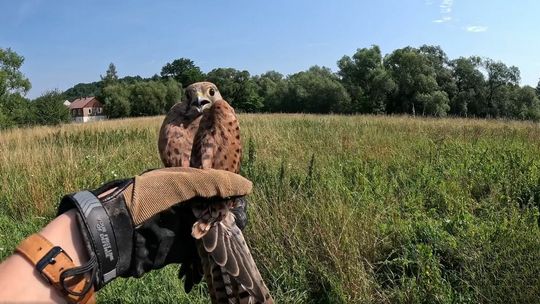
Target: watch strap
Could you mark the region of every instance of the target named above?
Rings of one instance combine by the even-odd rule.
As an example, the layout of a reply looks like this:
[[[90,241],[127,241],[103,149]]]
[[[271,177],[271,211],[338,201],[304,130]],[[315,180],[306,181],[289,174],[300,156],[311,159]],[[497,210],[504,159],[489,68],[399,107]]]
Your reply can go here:
[[[60,246],[55,246],[40,234],[36,233],[23,240],[15,250],[24,257],[31,263],[46,282],[52,285],[61,292],[69,303],[95,303],[94,291],[93,287],[88,288],[87,284],[92,284],[91,281],[84,276],[74,277],[62,277],[62,273],[75,267],[74,263],[67,253]],[[69,292],[64,288],[69,287]],[[82,292],[86,289],[89,292]]]

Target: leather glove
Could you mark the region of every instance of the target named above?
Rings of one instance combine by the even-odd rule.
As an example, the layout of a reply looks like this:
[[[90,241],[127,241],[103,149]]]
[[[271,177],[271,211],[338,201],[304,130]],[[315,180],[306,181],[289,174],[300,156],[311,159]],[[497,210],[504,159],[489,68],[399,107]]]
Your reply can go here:
[[[133,276],[138,277],[151,270],[160,268],[170,263],[188,262],[192,264],[197,253],[194,240],[190,235],[191,227],[195,220],[189,204],[194,201],[239,198],[250,193],[252,186],[250,181],[236,174],[224,170],[185,168],[166,168],[146,172],[133,178],[109,182],[94,191],[83,191],[68,195],[63,198],[58,209],[59,215],[75,207],[78,211],[77,218],[90,259],[87,264],[65,271],[65,276],[72,277],[91,272],[93,285],[96,291],[118,276],[127,277]],[[247,220],[244,207],[237,211],[237,224],[243,228]],[[199,269],[196,264],[187,266]],[[188,280],[193,278],[186,278],[186,285]]]

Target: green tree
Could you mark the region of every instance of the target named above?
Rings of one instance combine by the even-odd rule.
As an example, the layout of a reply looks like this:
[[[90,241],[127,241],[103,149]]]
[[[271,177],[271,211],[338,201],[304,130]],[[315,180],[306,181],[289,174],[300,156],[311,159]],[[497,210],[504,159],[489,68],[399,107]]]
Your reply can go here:
[[[162,77],[171,77],[179,82],[185,87],[193,83],[204,80],[205,76],[198,66],[196,66],[192,60],[185,58],[181,58],[173,61],[169,63],[162,67],[161,74]]]
[[[525,120],[536,120],[540,119],[540,100],[536,94],[535,88],[528,86],[521,87],[515,87],[511,95],[510,113],[513,118]]]
[[[20,56],[9,48],[5,49],[0,48],[0,100],[9,94],[16,94],[25,95],[30,90],[31,86],[30,81],[19,71],[24,61],[24,57]]]
[[[165,114],[169,110],[173,103],[177,101],[181,95],[181,91],[178,84],[174,82],[150,81],[139,82],[130,86],[131,115],[134,116],[144,116]]]
[[[466,116],[472,115],[475,116],[485,116],[486,114],[485,110],[486,106],[485,97],[485,77],[479,69],[482,63],[481,59],[477,57],[471,57],[467,58],[461,57],[451,62],[453,77],[455,81],[457,90],[455,95],[451,98],[450,107],[450,113],[455,115]]]
[[[160,79],[156,81],[135,81],[130,84],[120,82],[106,87],[103,90],[102,98],[105,108],[105,113],[111,118],[118,118],[132,116],[138,116],[157,115],[166,113],[173,105],[181,99],[183,91],[179,83],[173,79],[168,79],[164,80]]]
[[[93,96],[101,96],[101,81],[98,82],[86,83],[79,83],[72,87],[63,92],[65,99],[72,101],[79,98]]]
[[[429,115],[441,117],[445,117],[450,108],[449,103],[449,98],[446,92],[442,91],[435,91],[430,93],[420,93],[417,95],[417,99],[422,106],[425,115]]]
[[[281,111],[281,102],[285,97],[287,90],[287,82],[283,75],[275,71],[269,71],[259,76],[252,77],[258,87],[258,94],[262,99],[263,106],[262,110],[268,112],[277,112]]]
[[[165,101],[164,105],[163,112],[164,113],[168,112],[171,107],[178,102],[180,102],[184,93],[183,89],[180,83],[173,79],[168,79],[162,84],[164,84],[166,93],[165,96]]]
[[[5,129],[13,126],[14,124],[14,123],[11,119],[6,112],[7,112],[1,104],[0,107],[0,130],[3,129]]]
[[[161,79],[159,76],[155,79],[145,79],[138,75],[134,76],[127,76],[118,79],[118,83],[127,84],[134,84],[141,81],[153,80],[157,80],[156,81]]]
[[[17,93],[15,94],[10,94],[5,97],[3,103],[3,107],[10,120],[13,125],[21,126],[34,124],[36,120],[35,117],[34,107],[32,107],[32,103],[26,98]]]
[[[110,112],[109,117],[115,117],[119,113],[125,112],[125,103],[119,95],[115,96],[119,98],[113,101],[109,98],[111,96],[106,96],[105,92],[108,87],[114,86],[119,83],[118,80],[117,71],[115,65],[112,63],[110,63],[106,71],[104,76],[100,75],[101,80],[98,84],[99,89],[95,96],[100,101],[104,102],[104,105],[106,113]],[[111,90],[113,91],[117,91],[117,88]],[[109,89],[109,95],[112,93]],[[109,100],[106,101],[107,97]]]
[[[496,117],[505,116],[506,113],[509,113],[510,103],[510,94],[513,88],[519,85],[520,77],[520,72],[518,68],[514,66],[509,67],[503,63],[498,61],[494,61],[490,59],[486,59],[483,63],[484,68],[488,77],[486,85],[486,97],[487,107],[486,111],[489,116]]]
[[[291,75],[288,79],[288,88],[282,109],[286,112],[304,112],[319,113],[342,112],[346,106],[350,103],[351,99],[345,88],[339,80],[338,76],[332,73],[330,69],[325,67],[313,66],[308,70]]]
[[[109,118],[118,118],[127,117],[131,115],[131,105],[129,100],[130,94],[130,89],[128,85],[124,84],[116,84],[114,85],[110,85],[104,88],[103,92],[101,97],[104,103],[104,110]]]
[[[118,82],[117,70],[116,69],[115,65],[112,63],[110,63],[105,75],[106,76],[100,76],[103,88],[114,84]]]
[[[17,125],[31,124],[32,118],[29,102],[24,96],[31,87],[30,81],[19,70],[24,62],[24,58],[13,51],[9,48],[5,49],[0,48],[0,128],[4,128]]]
[[[385,57],[384,64],[387,70],[390,74],[397,85],[397,89],[388,105],[388,111],[392,113],[407,113],[414,114],[418,113],[423,115],[434,114],[430,112],[434,107],[428,102],[448,100],[448,96],[446,99],[436,92],[441,90],[437,82],[437,72],[432,62],[432,58],[418,50],[407,46],[406,48],[398,49]],[[440,110],[445,109],[448,107],[442,106],[436,106]],[[439,115],[443,115],[439,111]]]
[[[208,73],[207,76],[208,80],[216,84],[218,87],[223,98],[229,102],[234,108],[240,111],[254,112],[263,109],[263,99],[259,96],[257,83],[251,78],[248,71],[241,71],[231,68],[217,68]]]
[[[437,83],[441,91],[445,91],[449,99],[452,99],[457,93],[457,85],[452,73],[452,68],[451,63],[447,55],[440,46],[424,45],[419,48],[419,53],[427,57],[431,65],[435,69],[436,79]]]
[[[63,104],[64,100],[62,93],[56,90],[46,92],[39,97],[35,99],[32,103],[35,113],[35,119],[37,124],[44,125],[56,125],[61,123],[65,123],[70,121],[70,116],[69,109]]]
[[[356,53],[352,57],[346,56],[342,57],[338,62],[339,69],[338,73],[341,77],[343,83],[352,99],[351,103],[350,112],[377,113],[383,113],[386,111],[387,97],[396,89],[396,85],[393,80],[384,68],[382,55],[379,47],[375,45],[369,48],[358,49]]]

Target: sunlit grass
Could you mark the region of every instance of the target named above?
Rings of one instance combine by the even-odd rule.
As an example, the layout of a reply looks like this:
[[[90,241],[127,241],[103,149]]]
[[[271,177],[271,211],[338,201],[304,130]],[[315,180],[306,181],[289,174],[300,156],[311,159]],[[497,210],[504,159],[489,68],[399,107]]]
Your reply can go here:
[[[540,235],[538,217],[540,198],[540,127],[534,123],[456,119],[418,119],[406,117],[286,115],[267,115],[245,114],[240,119],[244,149],[242,173],[254,182],[255,189],[250,198],[249,219],[246,236],[262,272],[279,303],[387,303],[536,303],[540,297]],[[0,133],[0,257],[6,257],[24,236],[36,230],[54,215],[59,198],[64,194],[86,188],[93,188],[108,180],[132,176],[146,169],[161,166],[157,151],[157,134],[163,117],[108,121],[83,125],[8,130]],[[177,266],[172,266],[138,280],[117,279],[100,293],[100,301],[108,302],[153,303],[159,302],[208,303],[204,286],[186,296],[176,275]]]

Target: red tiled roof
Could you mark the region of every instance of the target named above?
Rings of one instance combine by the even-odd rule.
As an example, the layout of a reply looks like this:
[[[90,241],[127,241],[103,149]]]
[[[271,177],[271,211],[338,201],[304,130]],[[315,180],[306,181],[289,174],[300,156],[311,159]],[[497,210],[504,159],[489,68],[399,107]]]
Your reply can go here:
[[[87,107],[102,107],[101,103],[94,97],[87,97],[83,98],[80,98],[75,100],[70,104],[69,109],[81,109]]]

